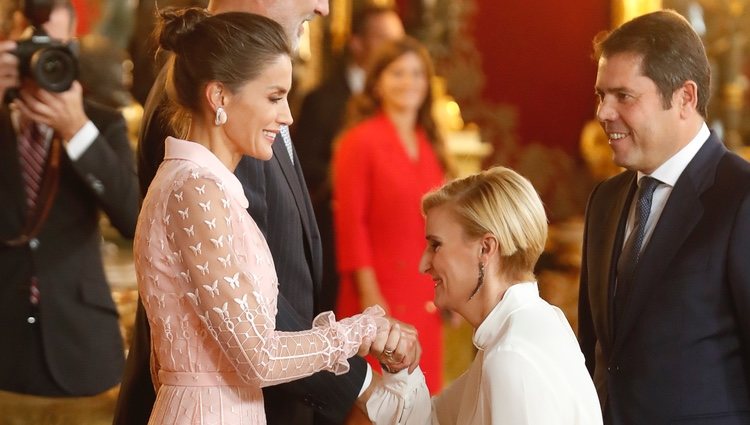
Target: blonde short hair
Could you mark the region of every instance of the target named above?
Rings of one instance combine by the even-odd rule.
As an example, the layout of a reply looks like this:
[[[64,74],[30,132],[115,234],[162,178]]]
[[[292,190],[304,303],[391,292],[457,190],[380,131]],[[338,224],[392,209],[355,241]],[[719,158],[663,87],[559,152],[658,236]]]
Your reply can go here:
[[[511,169],[503,167],[494,167],[488,170],[463,178],[451,181],[440,188],[425,195],[422,200],[422,210],[424,214],[433,208],[445,205],[450,207],[467,236],[471,238],[478,238],[488,233],[493,235],[498,241],[502,267],[500,272],[512,279],[533,279],[533,269],[544,249],[548,230],[547,219],[542,201],[529,181]]]

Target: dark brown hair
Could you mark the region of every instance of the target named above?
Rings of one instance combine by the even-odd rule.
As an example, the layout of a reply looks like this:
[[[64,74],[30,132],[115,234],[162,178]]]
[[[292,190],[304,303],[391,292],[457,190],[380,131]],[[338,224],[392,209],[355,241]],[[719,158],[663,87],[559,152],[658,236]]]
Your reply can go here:
[[[707,107],[710,95],[710,68],[703,43],[688,21],[676,12],[671,10],[664,10],[651,13],[635,18],[609,33],[600,34],[594,41],[594,57],[597,61],[602,57],[609,57],[622,53],[634,53],[642,57],[641,73],[655,82],[661,95],[664,109],[670,108],[672,94],[687,81],[694,81],[698,88],[697,110],[705,119],[707,115]]]
[[[191,116],[201,111],[203,90],[206,84],[212,81],[221,82],[230,92],[235,92],[247,82],[257,78],[266,66],[281,55],[291,56],[292,52],[283,29],[277,22],[259,15],[237,12],[233,12],[211,15],[202,8],[185,8],[181,9],[167,9],[161,12],[156,32],[160,48],[173,52],[168,63],[167,93],[172,103],[170,113],[172,126],[182,135]]]
[[[380,4],[367,4],[354,11],[351,23],[351,34],[357,36],[363,36],[367,33],[368,27],[372,18],[385,14],[394,13],[398,13],[394,7]]]

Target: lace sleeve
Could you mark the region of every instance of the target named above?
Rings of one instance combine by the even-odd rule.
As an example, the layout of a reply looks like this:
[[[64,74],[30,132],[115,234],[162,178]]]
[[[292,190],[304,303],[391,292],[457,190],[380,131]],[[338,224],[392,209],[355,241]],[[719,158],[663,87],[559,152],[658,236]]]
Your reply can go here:
[[[211,335],[218,343],[243,380],[265,386],[293,380],[325,369],[340,375],[348,371],[347,359],[355,354],[364,339],[373,339],[379,326],[388,326],[382,311],[373,310],[336,322],[332,312],[321,313],[314,321],[312,330],[297,332],[281,332],[275,330],[275,288],[277,283],[270,252],[259,230],[246,221],[252,220],[243,209],[232,202],[219,181],[194,173],[182,185],[178,184],[169,196],[164,219],[175,262],[181,262],[184,271],[180,273],[180,280],[195,311]],[[250,232],[246,238],[242,233],[245,228]]]

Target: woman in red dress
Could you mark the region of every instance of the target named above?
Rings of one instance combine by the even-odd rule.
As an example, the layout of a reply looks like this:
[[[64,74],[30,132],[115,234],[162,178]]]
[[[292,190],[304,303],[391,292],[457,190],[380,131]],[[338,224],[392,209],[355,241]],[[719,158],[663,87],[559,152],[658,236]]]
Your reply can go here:
[[[337,310],[341,318],[348,316],[367,306],[379,304],[394,318],[412,324],[417,328],[422,349],[421,366],[431,392],[440,391],[442,384],[442,323],[440,314],[433,303],[433,284],[429,276],[419,273],[418,265],[424,246],[424,219],[419,209],[422,195],[444,183],[442,142],[431,114],[432,98],[430,83],[433,73],[431,61],[425,48],[414,39],[406,38],[384,46],[374,60],[368,74],[364,92],[353,100],[350,106],[350,122],[354,124],[342,135],[333,160],[334,225],[337,247],[337,262],[341,277]],[[377,361],[373,359],[371,363],[378,370]]]

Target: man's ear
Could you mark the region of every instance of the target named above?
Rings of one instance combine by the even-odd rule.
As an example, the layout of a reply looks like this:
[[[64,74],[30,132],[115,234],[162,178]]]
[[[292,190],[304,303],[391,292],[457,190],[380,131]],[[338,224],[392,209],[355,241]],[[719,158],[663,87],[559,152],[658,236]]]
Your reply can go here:
[[[694,81],[688,80],[677,91],[673,101],[678,103],[676,106],[680,108],[681,115],[685,115],[687,113],[691,113],[697,110],[698,94],[698,89],[697,85]]]

